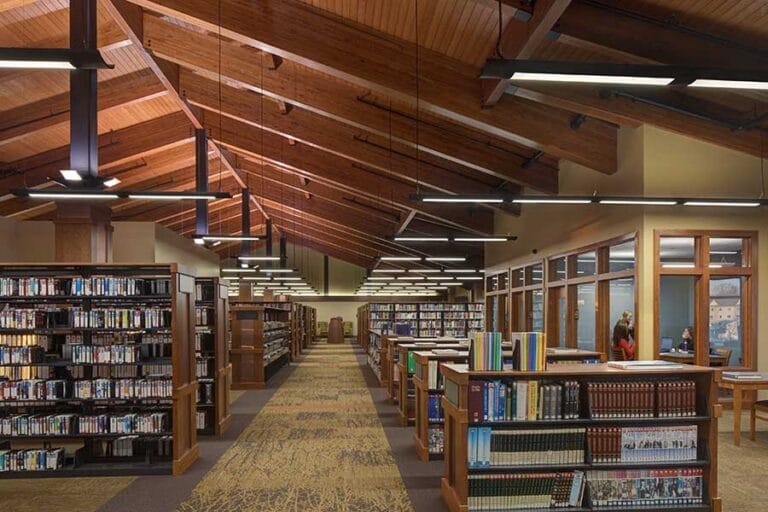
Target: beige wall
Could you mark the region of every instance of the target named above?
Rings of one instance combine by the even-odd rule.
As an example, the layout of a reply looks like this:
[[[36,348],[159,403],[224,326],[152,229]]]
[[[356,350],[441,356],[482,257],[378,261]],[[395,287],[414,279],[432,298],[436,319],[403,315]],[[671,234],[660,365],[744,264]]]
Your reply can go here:
[[[508,268],[629,233],[638,233],[637,265],[638,269],[638,308],[636,312],[639,336],[639,354],[641,358],[653,357],[653,237],[655,229],[717,229],[758,231],[758,274],[765,276],[768,271],[768,212],[763,209],[670,207],[666,208],[621,206],[609,207],[593,205],[561,206],[525,205],[519,218],[501,214],[496,217],[497,232],[507,232],[520,236],[517,242],[486,245],[486,265],[489,270]],[[621,129],[619,141],[619,170],[614,176],[606,176],[565,161],[561,166],[561,194],[597,194],[714,197],[757,197],[760,193],[760,163],[758,158],[644,125],[636,129]],[[768,313],[768,288],[758,280],[758,369],[768,370],[768,340],[768,322],[760,322]]]
[[[313,307],[317,310],[317,322],[324,321],[328,322],[332,317],[341,316],[344,321],[352,321],[355,329],[357,325],[356,317],[358,308],[364,304],[364,302],[307,302],[306,305]]]
[[[55,258],[54,226],[52,221],[17,221],[13,219],[0,217],[0,238],[3,242],[0,246],[0,261],[11,262],[25,262],[34,263],[53,262]]]

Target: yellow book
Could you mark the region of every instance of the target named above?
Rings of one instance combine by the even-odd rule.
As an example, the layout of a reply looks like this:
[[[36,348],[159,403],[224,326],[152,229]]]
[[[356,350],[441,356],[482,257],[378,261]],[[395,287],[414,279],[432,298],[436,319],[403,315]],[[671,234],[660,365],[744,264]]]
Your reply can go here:
[[[528,386],[528,411],[527,418],[530,422],[536,420],[537,411],[538,403],[538,381],[529,381]]]

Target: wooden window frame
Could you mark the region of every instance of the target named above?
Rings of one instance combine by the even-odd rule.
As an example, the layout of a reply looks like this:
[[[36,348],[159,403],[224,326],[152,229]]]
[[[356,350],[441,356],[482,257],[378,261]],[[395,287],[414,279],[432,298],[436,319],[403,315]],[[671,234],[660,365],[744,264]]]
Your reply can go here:
[[[532,296],[532,291],[545,291],[546,277],[545,279],[546,268],[545,259],[537,259],[515,267],[510,269],[510,278],[516,272],[523,272],[523,286],[511,286],[512,282],[510,279],[509,301],[508,299],[509,311],[509,319],[508,332],[528,332],[532,330],[532,300],[528,298]],[[542,282],[538,283],[532,283],[528,278],[528,271],[539,265],[540,265],[542,270]],[[522,321],[518,316],[518,306],[522,304],[524,315]],[[544,313],[546,319],[546,295],[543,299]]]
[[[710,277],[715,276],[745,277],[742,293],[742,365],[732,365],[724,368],[743,369],[745,368],[755,370],[757,363],[757,343],[758,253],[758,232],[753,230],[654,230],[654,257],[653,264],[654,276],[653,305],[654,353],[657,358],[660,352],[660,288],[662,276],[695,276],[694,308],[695,364],[702,366],[709,366],[709,293]],[[694,268],[672,269],[664,269],[661,264],[660,251],[660,242],[662,237],[693,237],[695,241],[694,260]],[[718,268],[709,268],[709,242],[710,238],[742,238],[744,242],[741,267]]]
[[[577,285],[595,283],[595,350],[606,354],[610,353],[610,332],[612,320],[610,316],[610,282],[619,279],[633,279],[635,284],[634,289],[634,317],[639,318],[640,307],[638,297],[638,254],[640,254],[640,242],[637,231],[550,256],[546,260],[547,267],[555,260],[565,257],[566,265],[566,278],[553,281],[547,280],[545,287],[548,293],[550,288],[565,287],[566,327],[565,339],[567,348],[577,348],[576,330]],[[633,269],[610,272],[610,247],[624,243],[634,241],[635,252]],[[548,346],[558,346],[559,322],[558,309],[549,298],[545,298],[545,325],[547,330]],[[596,255],[595,275],[576,276],[576,257],[580,254],[594,251]],[[635,323],[635,340],[639,339],[639,328]],[[549,278],[553,269],[546,268],[545,275]]]
[[[509,340],[509,311],[510,293],[511,273],[510,269],[506,269],[486,274],[484,281],[485,287],[485,306],[486,314],[484,315],[486,331],[491,331],[494,324],[491,305],[493,299],[497,297],[502,303],[498,309],[499,318],[496,318],[496,324],[502,326],[502,339]],[[488,291],[488,285],[491,279],[506,274],[506,287],[491,291]],[[505,312],[507,315],[506,322],[504,316]]]

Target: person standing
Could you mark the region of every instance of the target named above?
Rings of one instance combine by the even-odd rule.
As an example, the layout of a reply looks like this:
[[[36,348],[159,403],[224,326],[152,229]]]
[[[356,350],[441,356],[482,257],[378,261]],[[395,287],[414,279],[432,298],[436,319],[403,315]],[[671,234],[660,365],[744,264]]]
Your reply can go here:
[[[613,347],[623,349],[625,356],[627,360],[635,360],[634,326],[632,320],[632,313],[626,309],[615,325],[613,330],[612,341]]]

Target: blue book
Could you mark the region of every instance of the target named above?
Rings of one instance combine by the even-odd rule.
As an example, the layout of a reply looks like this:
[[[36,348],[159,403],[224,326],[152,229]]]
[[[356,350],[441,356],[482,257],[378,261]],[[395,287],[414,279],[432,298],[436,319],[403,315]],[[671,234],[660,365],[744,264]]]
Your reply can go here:
[[[489,395],[490,395],[487,382],[483,382],[483,421],[489,421]]]
[[[470,427],[468,430],[468,467],[472,468],[476,467],[477,463],[477,433],[478,429],[474,427]]]
[[[506,386],[503,382],[498,382],[499,388],[498,394],[499,396],[498,404],[499,402],[499,412],[497,418],[501,421],[505,420],[507,416],[506,405],[507,401]]]

